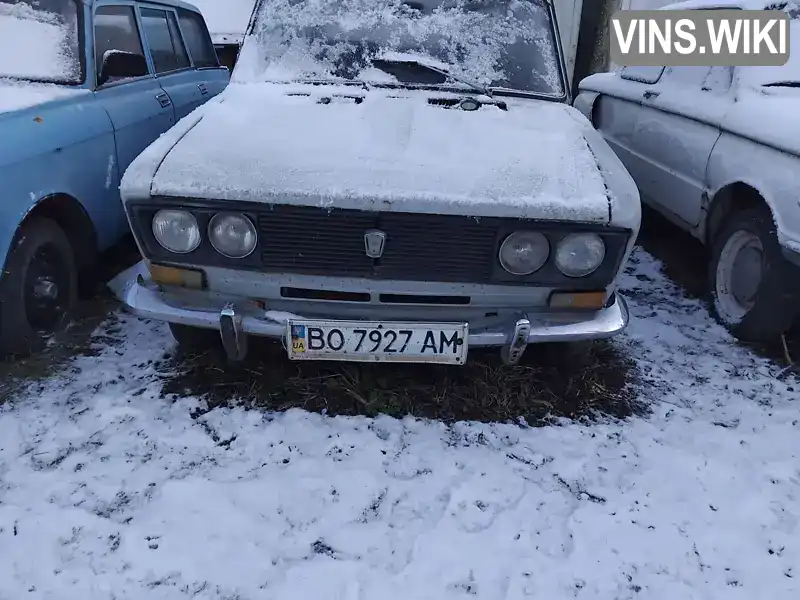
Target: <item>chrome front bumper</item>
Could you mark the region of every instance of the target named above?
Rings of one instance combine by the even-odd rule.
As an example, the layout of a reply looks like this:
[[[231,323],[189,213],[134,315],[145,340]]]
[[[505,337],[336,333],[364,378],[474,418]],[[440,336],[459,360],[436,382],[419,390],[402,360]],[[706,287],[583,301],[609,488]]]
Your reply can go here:
[[[221,310],[216,308],[200,309],[173,305],[166,300],[156,286],[138,273],[120,287],[119,296],[130,312],[142,318],[220,331],[228,354],[233,358],[243,358],[246,334],[285,340],[288,319],[295,317],[302,320],[302,315],[275,314],[264,310],[254,311],[251,305],[245,310],[237,310],[236,303],[231,303]],[[627,326],[629,319],[627,304],[622,296],[615,292],[613,300],[606,308],[596,312],[544,313],[520,314],[516,321],[509,322],[507,326],[469,330],[468,347],[501,347],[505,362],[515,364],[529,343],[563,342],[609,338],[621,333]]]

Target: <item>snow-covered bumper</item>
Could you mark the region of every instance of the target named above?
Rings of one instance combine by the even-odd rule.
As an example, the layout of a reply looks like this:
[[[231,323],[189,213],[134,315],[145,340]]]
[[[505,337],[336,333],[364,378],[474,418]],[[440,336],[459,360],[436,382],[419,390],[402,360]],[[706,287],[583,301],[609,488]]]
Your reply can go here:
[[[144,274],[137,272],[118,284],[118,295],[130,311],[141,318],[156,320],[199,328],[219,330],[227,353],[233,358],[244,358],[247,334],[286,340],[289,320],[304,319],[302,315],[279,313],[260,308],[243,298],[240,304],[230,300],[221,305],[210,300],[205,307],[177,302]],[[622,296],[614,292],[603,309],[595,311],[574,311],[519,313],[513,318],[484,327],[468,328],[467,347],[500,347],[506,362],[512,364],[518,360],[529,343],[562,342],[609,338],[621,333],[627,326],[629,319],[628,308]]]

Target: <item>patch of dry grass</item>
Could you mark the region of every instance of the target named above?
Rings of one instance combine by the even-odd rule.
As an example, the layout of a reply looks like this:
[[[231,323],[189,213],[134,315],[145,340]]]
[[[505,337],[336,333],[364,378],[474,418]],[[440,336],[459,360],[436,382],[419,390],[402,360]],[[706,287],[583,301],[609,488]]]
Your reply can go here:
[[[335,415],[376,415],[380,413],[398,417],[408,415],[447,421],[466,420],[497,422],[525,420],[529,424],[543,424],[557,417],[579,418],[601,414],[622,417],[644,410],[635,400],[632,362],[610,342],[530,346],[519,366],[509,367],[502,364],[498,351],[472,352],[465,367],[406,364],[367,364],[320,362],[297,363],[289,361],[280,344],[252,339],[248,360],[240,364],[227,364],[223,355],[217,351],[179,355],[164,365],[163,394],[167,396],[194,395],[206,399],[209,409],[232,404],[277,411],[295,408]]]

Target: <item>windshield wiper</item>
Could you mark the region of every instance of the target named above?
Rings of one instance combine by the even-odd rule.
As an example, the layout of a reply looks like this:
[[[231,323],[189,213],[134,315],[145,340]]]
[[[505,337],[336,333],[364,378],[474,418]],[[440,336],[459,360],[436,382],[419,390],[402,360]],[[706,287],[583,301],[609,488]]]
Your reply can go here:
[[[775,82],[764,84],[764,87],[795,87],[800,88],[800,81],[782,81],[780,82]]]
[[[452,74],[445,68],[441,68],[430,64],[423,58],[403,57],[404,58],[383,57],[372,59],[372,65],[380,70],[388,73],[397,77],[399,70],[407,69],[426,71],[430,74],[437,74],[443,78],[429,81],[401,81],[401,83],[410,85],[417,84],[421,84],[440,85],[449,79],[462,84],[475,91],[487,96],[492,96],[491,92],[487,87]]]

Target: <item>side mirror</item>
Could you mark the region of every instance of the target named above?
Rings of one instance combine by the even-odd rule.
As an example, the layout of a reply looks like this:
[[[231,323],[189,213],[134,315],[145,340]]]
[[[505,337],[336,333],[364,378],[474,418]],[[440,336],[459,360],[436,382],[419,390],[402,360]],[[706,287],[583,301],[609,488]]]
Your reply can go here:
[[[104,55],[101,68],[98,79],[98,85],[102,85],[112,78],[130,78],[143,76],[147,75],[149,71],[145,57],[139,54],[116,50],[107,50]]]

